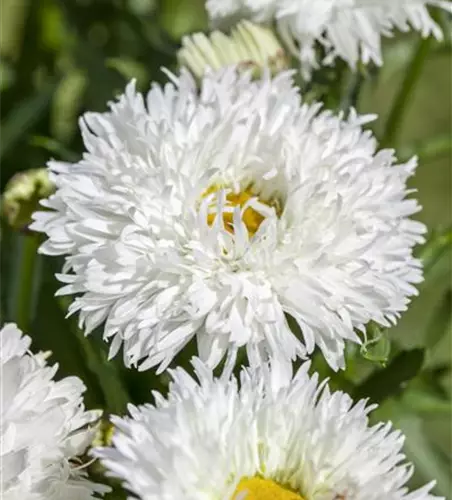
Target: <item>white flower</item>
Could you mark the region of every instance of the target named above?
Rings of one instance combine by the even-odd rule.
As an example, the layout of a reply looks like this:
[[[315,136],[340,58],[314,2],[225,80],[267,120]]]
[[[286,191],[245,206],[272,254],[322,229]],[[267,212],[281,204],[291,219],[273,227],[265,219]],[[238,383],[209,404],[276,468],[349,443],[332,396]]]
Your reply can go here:
[[[94,429],[89,427],[101,414],[96,411],[85,411],[82,398],[85,387],[77,377],[68,377],[58,381],[53,380],[58,367],[47,366],[44,352],[34,355],[29,352],[30,338],[23,335],[14,324],[6,324],[0,332],[0,495],[3,500],[86,500],[97,498],[108,489],[87,479],[83,467],[77,461],[77,456],[84,453],[94,434]]]
[[[354,69],[360,60],[366,64],[371,61],[378,65],[382,65],[381,36],[392,36],[394,28],[404,31],[415,30],[421,33],[423,37],[432,35],[438,39],[442,37],[441,30],[430,16],[427,5],[441,7],[452,13],[452,5],[449,0],[207,0],[207,9],[213,25],[228,26],[243,18],[258,22],[267,23],[276,22],[278,31],[290,50],[300,59],[304,76],[308,79],[312,68],[319,67],[316,41],[322,45],[325,53],[320,64],[329,65],[337,57],[342,58]]]
[[[114,426],[113,447],[94,450],[110,474],[123,480],[125,487],[142,500],[243,500],[248,499],[297,500],[424,500],[436,498],[428,494],[435,482],[409,494],[406,485],[413,471],[412,466],[404,462],[402,450],[404,436],[398,431],[391,430],[391,423],[369,426],[367,414],[376,406],[367,406],[364,400],[355,404],[347,394],[340,392],[331,393],[325,384],[318,384],[317,374],[311,378],[306,374],[310,364],[304,363],[293,380],[277,370],[269,370],[263,365],[262,370],[242,370],[240,388],[235,378],[215,379],[205,365],[195,358],[193,362],[199,383],[181,368],[174,370],[167,399],[155,393],[156,405],[129,406],[130,417],[112,417]]]
[[[108,114],[87,113],[80,122],[87,152],[78,164],[49,162],[57,191],[43,204],[51,210],[35,214],[33,228],[49,235],[40,251],[50,255],[68,255],[60,280],[66,284],[60,294],[80,294],[70,306],[70,313],[80,310],[80,320],[88,333],[105,321],[104,338],[112,341],[110,355],[114,356],[123,343],[125,363],[132,366],[143,360],[141,370],[160,364],[162,370],[190,340],[196,336],[200,357],[214,367],[227,352],[231,362],[238,348],[245,345],[251,365],[268,357],[282,361],[311,353],[317,344],[334,370],[343,366],[344,340],[361,341],[354,329],[362,330],[370,320],[386,326],[394,323],[422,278],[420,262],[412,257],[412,247],[423,240],[424,226],[407,218],[420,209],[415,199],[407,199],[406,180],[415,170],[416,160],[396,166],[392,150],[377,151],[376,139],[360,127],[374,118],[351,113],[347,119],[302,103],[289,72],[255,81],[230,69],[205,76],[199,95],[194,80],[186,73],[163,89],[156,84],[144,99],[131,84]],[[285,312],[297,320],[304,340],[291,333]]]
[[[186,67],[200,80],[208,68],[216,70],[231,65],[235,64],[239,70],[252,70],[256,76],[260,76],[267,66],[273,74],[288,68],[288,60],[283,49],[272,30],[244,20],[232,29],[229,36],[216,30],[208,36],[202,33],[196,33],[190,36],[185,36],[182,40],[182,46],[178,53],[179,64]]]

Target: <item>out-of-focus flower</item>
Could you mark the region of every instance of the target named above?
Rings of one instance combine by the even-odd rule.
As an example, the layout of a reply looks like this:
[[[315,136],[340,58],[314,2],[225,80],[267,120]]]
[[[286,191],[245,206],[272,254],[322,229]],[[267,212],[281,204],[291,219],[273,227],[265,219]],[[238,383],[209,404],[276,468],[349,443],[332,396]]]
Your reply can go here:
[[[47,366],[44,352],[34,355],[29,352],[30,338],[23,335],[14,324],[6,324],[0,332],[0,433],[0,490],[2,500],[89,500],[97,498],[110,489],[90,481],[77,457],[85,452],[95,433],[95,423],[101,413],[97,411],[85,411],[83,403],[82,394],[86,388],[78,377],[68,377],[55,382],[56,366]]]
[[[336,57],[343,59],[354,69],[360,60],[365,64],[371,61],[378,65],[382,65],[381,36],[392,36],[394,28],[404,31],[415,30],[421,33],[424,38],[432,34],[439,40],[442,36],[441,30],[431,17],[427,6],[436,6],[452,12],[452,3],[446,0],[220,0],[207,0],[207,9],[213,26],[231,27],[240,19],[245,18],[257,22],[269,24],[275,22],[281,37],[291,52],[300,58],[303,75],[308,79],[312,69],[324,65],[330,65]],[[324,56],[319,57],[318,44],[323,47]]]
[[[232,65],[237,65],[239,70],[251,70],[254,76],[259,77],[264,69],[268,68],[273,75],[288,68],[288,60],[282,47],[278,40],[270,29],[257,25],[245,20],[233,28],[229,36],[219,31],[215,31],[208,36],[202,33],[197,33],[193,35],[184,37],[182,41],[182,47],[178,53],[179,64],[188,68],[200,80],[208,68],[215,70]]]
[[[402,447],[405,438],[400,432],[392,430],[390,424],[369,425],[368,414],[375,406],[367,406],[364,400],[354,404],[350,397],[342,392],[331,393],[325,384],[318,384],[317,374],[310,378],[307,374],[308,364],[304,364],[292,380],[276,368],[270,370],[264,365],[258,369],[242,371],[240,388],[236,379],[216,379],[206,365],[194,360],[197,381],[180,368],[172,372],[173,379],[167,399],[155,393],[156,404],[129,408],[130,417],[113,417],[115,428],[112,447],[94,450],[111,475],[121,479],[125,487],[142,500],[209,500],[214,499],[249,500],[432,500],[436,497],[429,494],[434,482],[410,493],[406,485],[413,471],[412,466],[404,462]]]
[[[12,177],[6,186],[2,198],[2,210],[7,219],[9,224],[14,228],[19,229],[27,228],[31,221],[31,214],[38,209],[40,200],[47,197],[54,191],[55,187],[49,180],[48,170],[45,168],[38,169],[33,169],[18,173]]]

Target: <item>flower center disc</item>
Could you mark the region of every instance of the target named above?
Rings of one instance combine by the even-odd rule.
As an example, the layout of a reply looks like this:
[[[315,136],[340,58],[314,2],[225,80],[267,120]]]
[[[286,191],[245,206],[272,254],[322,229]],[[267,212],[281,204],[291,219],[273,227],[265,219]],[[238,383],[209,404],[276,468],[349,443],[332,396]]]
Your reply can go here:
[[[283,487],[271,480],[257,477],[250,478],[242,478],[239,483],[232,497],[232,500],[304,500],[298,493]]]
[[[232,192],[226,195],[226,207],[231,208],[238,206],[242,209],[252,198],[258,198],[258,200],[259,204],[275,208],[278,214],[278,203],[273,201],[267,202],[260,200],[256,194],[252,193],[250,187],[238,193],[234,193]],[[247,206],[242,215],[242,220],[247,229],[248,233],[250,237],[254,236],[261,224],[265,220],[265,216],[250,206]],[[225,229],[229,232],[234,234],[233,211],[224,211],[222,215]],[[212,226],[218,213],[214,212],[208,214],[207,221],[210,226]],[[218,188],[213,187],[208,189],[203,196],[205,196],[217,192]]]

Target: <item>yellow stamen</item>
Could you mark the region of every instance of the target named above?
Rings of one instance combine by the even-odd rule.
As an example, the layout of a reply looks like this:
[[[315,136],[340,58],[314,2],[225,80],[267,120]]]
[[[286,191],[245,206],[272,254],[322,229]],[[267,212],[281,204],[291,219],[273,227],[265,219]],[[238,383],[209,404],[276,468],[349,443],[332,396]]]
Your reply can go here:
[[[284,487],[271,480],[257,477],[252,477],[250,478],[242,478],[236,488],[231,500],[241,500],[242,496],[246,500],[303,500],[302,496],[294,491]],[[242,495],[246,492],[246,495]]]
[[[258,230],[265,217],[253,208],[248,206],[242,215],[242,219],[248,231],[250,237],[254,236]],[[234,193],[232,192],[226,195],[227,207],[234,207],[238,206],[242,208],[251,198],[256,198],[257,196],[251,191],[251,187],[239,192],[240,193]],[[223,220],[225,229],[232,234],[234,233],[233,216],[233,212],[223,212]],[[207,221],[209,225],[213,225],[216,217],[216,213],[210,213],[207,217]],[[268,206],[275,207],[277,210],[277,203],[273,201],[269,202],[263,201],[259,198],[259,202]],[[217,191],[218,187],[208,188],[203,197]]]

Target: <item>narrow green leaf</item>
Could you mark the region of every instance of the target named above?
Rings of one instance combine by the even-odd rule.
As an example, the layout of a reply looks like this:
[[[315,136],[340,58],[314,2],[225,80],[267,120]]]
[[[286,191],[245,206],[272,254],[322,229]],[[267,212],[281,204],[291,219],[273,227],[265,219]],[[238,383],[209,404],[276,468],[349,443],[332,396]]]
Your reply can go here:
[[[417,155],[419,159],[419,163],[424,163],[442,157],[450,157],[452,150],[452,142],[450,134],[444,134],[446,135],[431,138],[426,141],[403,147],[400,148],[398,155],[401,161],[408,161],[412,156]]]
[[[347,78],[345,88],[340,102],[339,109],[348,113],[349,109],[352,107],[356,107],[364,79],[364,73],[360,70],[355,71],[348,71]]]
[[[396,356],[385,368],[376,370],[355,389],[354,395],[356,399],[364,398],[368,397],[374,402],[380,403],[386,399],[398,393],[408,381],[412,379],[421,369],[424,359],[424,349],[414,349],[407,351],[403,351]]]
[[[128,81],[132,79],[136,79],[138,88],[146,88],[149,84],[149,73],[145,65],[141,63],[130,58],[123,57],[119,58],[110,58],[106,60],[106,67],[116,70],[118,73],[124,77],[125,81]]]
[[[1,22],[0,37],[2,52],[2,57],[5,57],[11,60],[15,60],[20,52],[23,41],[23,37],[26,24],[25,20],[26,20],[29,3],[27,0],[2,0],[0,22]]]
[[[50,135],[63,143],[68,143],[74,136],[78,128],[77,123],[77,119],[82,109],[83,103],[83,96],[86,90],[88,83],[88,79],[84,72],[78,69],[70,69],[60,81],[56,89],[52,100],[51,111],[51,122]]]
[[[168,0],[161,3],[159,11],[159,20],[161,25],[171,38],[175,40],[181,39],[183,35],[197,31],[202,31],[206,29],[207,25],[207,17],[203,0]]]
[[[414,462],[415,468],[419,483],[424,483],[434,479],[436,480],[435,494],[447,497],[449,496],[451,483],[450,478],[450,463],[442,458],[443,456],[430,439],[426,435],[421,418],[405,411],[395,418],[395,424],[401,428],[406,438],[404,448],[407,454],[408,458]]]
[[[389,114],[381,141],[382,147],[394,147],[397,143],[398,135],[407,109],[407,105],[411,98],[414,90],[421,74],[424,63],[429,53],[433,42],[432,37],[427,37],[419,41],[415,49],[411,60],[406,71],[405,76],[397,93]]]
[[[83,331],[78,328],[76,319],[72,317],[68,321],[68,326],[75,337],[78,341],[84,356],[87,367],[97,378],[99,384],[102,390],[106,404],[106,410],[111,413],[118,414],[123,414],[130,400],[129,396],[114,362],[108,360],[107,355],[104,349],[104,343],[99,344],[99,339],[95,339],[94,335],[89,338],[85,336]],[[57,297],[57,301],[62,310],[66,311],[72,299],[64,296],[62,297]]]
[[[9,115],[4,123],[2,123],[0,130],[1,141],[0,150],[0,159],[17,144],[18,140],[25,135],[28,130],[39,120],[45,111],[49,108],[53,94],[55,90],[55,84],[46,84],[42,90],[31,97],[25,100]]]
[[[56,289],[55,279],[52,272],[51,258],[43,257],[43,276],[37,296],[37,312],[28,332],[33,339],[32,351],[52,351],[51,364],[58,363],[59,367],[57,377],[76,376],[82,379],[87,388],[84,399],[88,408],[105,408],[105,402],[103,392],[95,375],[88,368],[85,356],[76,337],[72,334],[70,325],[53,296]]]
[[[36,135],[32,137],[30,141],[30,145],[42,148],[63,160],[64,161],[75,162],[79,159],[79,155],[70,150],[60,142],[52,138],[43,136]]]
[[[14,273],[15,281],[13,284],[11,310],[13,319],[21,330],[27,332],[29,330],[33,317],[34,294],[37,290],[36,285],[36,264],[38,259],[37,250],[40,242],[39,235],[26,233],[18,235],[17,242],[17,246],[18,258],[15,262],[17,267]]]
[[[452,314],[452,290],[448,289],[440,303],[433,313],[427,328],[427,334],[425,335],[426,341],[426,347],[433,349],[439,342],[447,332],[451,322]]]
[[[422,260],[424,267],[424,274],[427,280],[430,271],[446,252],[452,250],[452,227],[450,227],[441,232],[433,231],[430,235],[427,242],[422,249],[420,255],[420,259]]]
[[[431,414],[437,416],[441,414],[448,415],[452,415],[452,402],[443,398],[436,394],[422,390],[409,390],[404,392],[401,401],[402,404],[411,412],[426,414]]]

